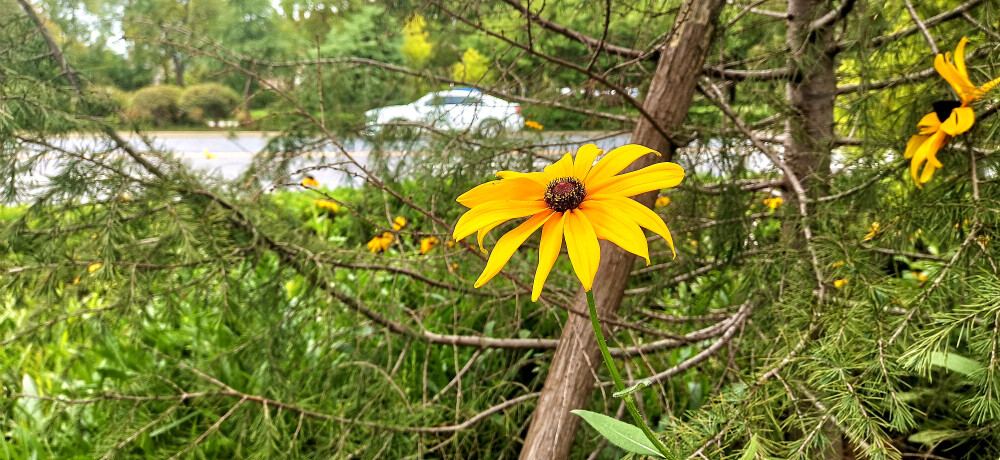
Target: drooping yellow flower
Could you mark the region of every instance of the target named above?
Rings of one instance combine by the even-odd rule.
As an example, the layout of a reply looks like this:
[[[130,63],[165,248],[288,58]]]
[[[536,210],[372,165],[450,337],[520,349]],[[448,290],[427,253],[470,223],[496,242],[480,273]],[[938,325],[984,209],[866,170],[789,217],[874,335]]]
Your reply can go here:
[[[399,231],[407,225],[407,221],[403,216],[399,216],[395,218],[392,226],[395,231]]]
[[[943,166],[935,155],[952,137],[968,131],[973,125],[976,116],[970,105],[1000,83],[1000,78],[995,79],[979,87],[975,86],[969,78],[964,59],[964,49],[968,39],[963,37],[956,48],[953,63],[950,53],[936,55],[934,63],[935,69],[949,84],[958,96],[960,101],[938,101],[933,104],[933,111],[924,116],[918,123],[919,133],[910,138],[904,154],[904,158],[911,158],[911,175],[919,189],[931,179],[936,169]]]
[[[880,226],[879,222],[875,221],[876,222],[872,222],[868,228],[869,232],[863,237],[863,241],[869,241],[873,238],[878,234],[880,230]]]
[[[774,197],[768,198],[763,200],[764,204],[772,210],[776,210],[775,209],[783,204],[783,200],[782,197]]]
[[[317,199],[313,201],[316,206],[322,209],[329,209],[335,213],[339,211],[339,205],[335,202],[329,200],[321,199]]]
[[[526,120],[524,124],[525,126],[526,127],[538,130],[542,130],[543,126],[539,123],[531,120]]]
[[[316,179],[311,176],[307,176],[301,181],[301,185],[304,187],[319,187],[319,183]]]
[[[669,205],[671,200],[670,197],[662,196],[663,197],[658,197],[655,202],[655,207],[663,207]]]
[[[103,265],[102,263],[93,263],[88,266],[88,273],[91,274],[100,269]]]
[[[563,158],[539,172],[524,173],[505,171],[497,173],[498,180],[480,185],[460,196],[457,201],[470,209],[459,219],[454,232],[455,239],[462,239],[477,232],[480,249],[485,236],[489,231],[508,220],[529,217],[525,221],[498,240],[483,272],[475,283],[476,288],[482,286],[498,273],[521,244],[536,230],[541,229],[539,260],[533,284],[532,299],[537,301],[544,283],[558,256],[564,237],[572,266],[584,289],[590,292],[600,259],[599,239],[607,240],[649,261],[648,249],[642,227],[661,235],[673,250],[674,246],[668,229],[660,217],[629,197],[678,185],[685,175],[680,165],[666,162],[655,164],[634,172],[618,174],[643,155],[660,153],[639,145],[628,145],[612,150],[595,164],[595,159],[604,152],[595,145],[589,144],[581,147],[574,158],[569,152]]]
[[[849,284],[849,279],[845,278],[841,278],[834,281],[834,286],[837,288],[841,288],[846,285]]]
[[[420,254],[422,255],[426,254],[432,250],[440,241],[435,237],[429,237],[421,239],[420,244]]]
[[[385,251],[389,248],[395,237],[391,232],[386,232],[379,236],[374,238],[367,243],[367,246],[371,253],[375,253]]]

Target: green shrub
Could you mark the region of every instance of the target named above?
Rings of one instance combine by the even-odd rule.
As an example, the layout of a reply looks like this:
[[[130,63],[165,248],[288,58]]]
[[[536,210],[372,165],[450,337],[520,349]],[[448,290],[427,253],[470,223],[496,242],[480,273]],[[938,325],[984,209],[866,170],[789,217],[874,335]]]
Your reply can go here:
[[[217,121],[228,116],[237,106],[240,102],[240,97],[232,88],[216,83],[204,83],[186,88],[181,95],[179,107],[192,121],[199,121],[204,117]]]
[[[176,122],[179,114],[178,105],[182,90],[178,86],[168,85],[158,85],[140,89],[134,94],[132,104],[133,113],[139,118],[152,119],[157,127],[162,127],[167,122]]]

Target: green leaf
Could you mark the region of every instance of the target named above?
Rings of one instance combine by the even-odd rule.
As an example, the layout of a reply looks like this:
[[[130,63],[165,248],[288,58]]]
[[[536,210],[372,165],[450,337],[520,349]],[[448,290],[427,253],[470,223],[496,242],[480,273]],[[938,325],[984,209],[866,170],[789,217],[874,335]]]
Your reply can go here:
[[[758,443],[756,434],[754,434],[751,439],[744,454],[740,458],[740,460],[755,460],[759,444]]]
[[[976,372],[982,370],[983,366],[979,363],[975,361],[957,354],[953,353],[932,352],[930,355],[930,364],[947,368],[948,370],[962,374],[966,376],[970,376]]]
[[[934,445],[954,435],[957,431],[945,429],[946,430],[927,430],[918,432],[913,434],[908,437],[908,442],[930,445]]]
[[[664,458],[653,446],[642,430],[635,426],[605,415],[585,410],[573,410],[571,412],[581,417],[604,437],[613,444],[629,452],[644,455]]]

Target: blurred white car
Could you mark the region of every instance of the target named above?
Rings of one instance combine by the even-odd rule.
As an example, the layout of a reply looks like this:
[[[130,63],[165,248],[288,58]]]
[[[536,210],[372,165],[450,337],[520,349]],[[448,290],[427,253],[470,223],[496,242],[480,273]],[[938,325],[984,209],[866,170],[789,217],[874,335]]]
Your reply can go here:
[[[467,88],[459,88],[451,90],[430,93],[407,105],[391,106],[371,110],[364,113],[375,131],[380,125],[388,123],[404,123],[408,122],[428,124],[437,129],[470,131],[486,137],[494,137],[505,131],[518,131],[524,126],[524,119],[521,115],[519,105],[483,93],[477,89]]]

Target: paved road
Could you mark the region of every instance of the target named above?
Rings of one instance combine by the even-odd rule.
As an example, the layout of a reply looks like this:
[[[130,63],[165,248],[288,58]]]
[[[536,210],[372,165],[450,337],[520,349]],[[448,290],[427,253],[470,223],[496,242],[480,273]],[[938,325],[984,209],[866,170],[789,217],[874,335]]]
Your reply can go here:
[[[172,152],[183,161],[197,169],[213,171],[228,179],[236,178],[245,171],[255,154],[262,151],[273,136],[262,132],[199,132],[158,132],[149,134],[157,149]],[[584,143],[595,143],[606,151],[628,143],[629,136],[610,133],[547,133],[540,136],[536,133],[525,133],[525,144],[548,144],[553,146],[545,148],[553,153],[564,151],[574,151]],[[322,183],[329,187],[358,185],[359,181],[341,172],[325,168],[314,171],[313,175]],[[360,139],[346,139],[341,144],[360,163],[365,164],[372,145]],[[318,164],[323,161],[329,162],[338,157],[339,149],[331,146],[314,153],[296,164],[297,168]],[[65,148],[74,150],[93,146],[95,142],[93,137],[77,135],[62,139],[58,144]],[[146,150],[145,146],[137,136],[127,133],[122,133],[138,150]]]

